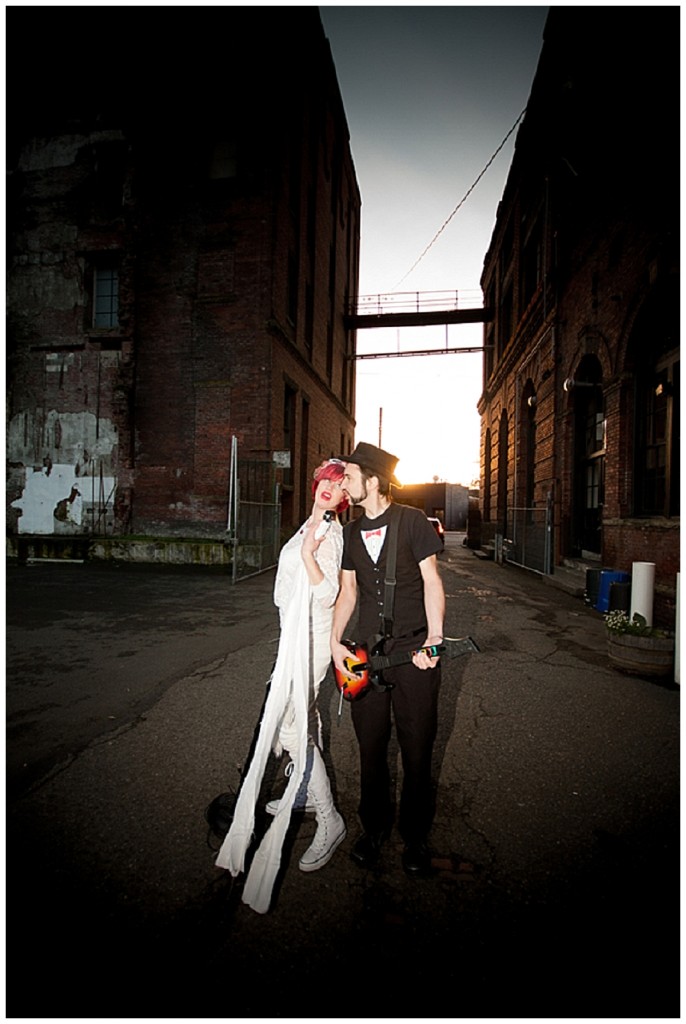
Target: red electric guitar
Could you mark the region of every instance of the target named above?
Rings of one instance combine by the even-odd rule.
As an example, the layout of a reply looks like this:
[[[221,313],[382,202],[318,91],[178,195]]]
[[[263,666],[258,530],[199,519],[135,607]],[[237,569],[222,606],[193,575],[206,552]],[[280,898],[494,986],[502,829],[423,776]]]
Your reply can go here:
[[[473,652],[479,652],[479,647],[471,637],[456,638],[444,638],[441,644],[427,646],[414,651],[384,655],[379,652],[385,638],[381,638],[371,648],[348,640],[343,641],[344,645],[354,652],[355,658],[345,658],[345,665],[349,674],[343,673],[334,668],[335,681],[342,698],[349,702],[361,699],[374,686],[383,690],[384,684],[379,679],[381,672],[385,669],[412,661],[413,655],[421,650],[433,657],[444,655],[450,658]]]

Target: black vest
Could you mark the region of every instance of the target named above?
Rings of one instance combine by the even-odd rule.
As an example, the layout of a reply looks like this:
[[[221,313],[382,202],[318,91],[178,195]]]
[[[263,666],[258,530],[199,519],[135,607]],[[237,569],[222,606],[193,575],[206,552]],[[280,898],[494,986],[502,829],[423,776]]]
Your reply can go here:
[[[412,650],[416,645],[416,636],[427,631],[423,584],[419,562],[440,549],[435,533],[421,510],[404,505],[398,536],[396,571],[396,583],[392,634],[395,642],[386,645],[385,650]],[[358,639],[363,642],[376,635],[383,634],[384,588],[389,536],[388,530],[376,565],[366,550],[361,531],[390,526],[391,518],[399,515],[399,506],[392,503],[383,515],[371,520],[364,515],[344,527],[343,569],[352,569],[356,572],[359,600]]]

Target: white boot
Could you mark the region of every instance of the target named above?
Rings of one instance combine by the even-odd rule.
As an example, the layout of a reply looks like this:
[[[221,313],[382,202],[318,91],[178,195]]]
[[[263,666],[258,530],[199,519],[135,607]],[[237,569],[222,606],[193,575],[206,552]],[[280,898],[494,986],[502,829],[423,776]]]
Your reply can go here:
[[[265,804],[265,809],[268,814],[274,816],[277,814],[280,804],[280,799],[274,799]],[[316,809],[314,803],[308,801],[304,806],[293,806],[293,812],[303,811],[305,813],[314,813]]]
[[[294,812],[301,811],[308,813],[314,813],[316,809],[314,804],[309,796],[308,787],[312,769],[314,745],[308,745],[305,770],[304,776],[294,800],[292,809]],[[267,813],[273,816],[277,814],[280,804],[280,799],[273,799],[266,804],[265,809]],[[290,760],[285,770],[285,775],[288,779],[294,770],[294,761]],[[292,757],[292,750],[293,742],[288,749]]]
[[[323,759],[318,748],[313,746],[314,756],[311,775],[308,786],[308,799],[314,803],[317,823],[317,829],[312,843],[299,860],[299,868],[305,872],[312,872],[324,866],[344,839],[347,832],[344,820],[335,807],[329,781]]]

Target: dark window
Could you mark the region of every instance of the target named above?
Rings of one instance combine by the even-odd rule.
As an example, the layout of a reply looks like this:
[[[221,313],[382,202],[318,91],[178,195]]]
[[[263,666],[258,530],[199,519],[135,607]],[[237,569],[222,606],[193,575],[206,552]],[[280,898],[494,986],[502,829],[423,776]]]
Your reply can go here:
[[[287,299],[287,312],[288,318],[293,326],[297,327],[298,315],[298,277],[297,260],[295,254],[291,250],[288,257],[288,279],[287,286],[288,290]]]
[[[511,337],[513,328],[513,302],[512,287],[510,283],[502,296],[498,318],[498,355],[503,353]]]
[[[308,399],[303,399],[301,410],[300,439],[300,517],[301,521],[305,519],[308,513],[312,499],[310,487],[310,469],[308,465],[309,431],[309,414],[310,408]]]
[[[484,325],[484,386],[485,386],[494,370],[496,362],[495,341],[496,337],[496,328],[492,320],[491,322]],[[488,288],[486,299],[486,306],[491,310],[495,311],[495,290],[492,284]]]
[[[541,280],[542,268],[542,248],[540,231],[537,224],[528,239],[524,249],[522,273],[522,310],[526,309],[536,291]]]
[[[117,267],[101,265],[95,268],[94,273],[93,314],[93,326],[97,328],[113,328],[118,326],[119,304],[119,273]]]
[[[491,431],[487,428],[484,443],[484,466],[483,489],[483,517],[485,522],[490,522],[491,516]]]
[[[678,356],[672,361],[668,359],[658,362],[649,373],[639,376],[637,381],[636,492],[635,510],[638,515],[679,515],[679,426],[680,408]]]
[[[536,395],[532,392],[527,397],[525,408],[525,414],[522,421],[522,428],[524,432],[525,470],[525,486],[524,503],[529,512],[530,521],[534,521],[533,511],[535,490],[535,465],[536,443]]]
[[[293,484],[293,471],[296,415],[296,391],[286,383],[284,393],[283,449],[290,452],[290,466],[283,471],[283,485],[291,488]]]
[[[675,516],[680,514],[680,410],[679,283],[669,281],[658,285],[637,318],[632,340],[632,355],[635,386],[634,449],[634,514],[641,516]]]
[[[234,179],[237,175],[237,147],[235,139],[226,138],[214,143],[209,162],[209,179],[216,180]]]
[[[309,281],[306,285],[305,304],[305,348],[309,358],[312,359],[314,331],[314,286]]]

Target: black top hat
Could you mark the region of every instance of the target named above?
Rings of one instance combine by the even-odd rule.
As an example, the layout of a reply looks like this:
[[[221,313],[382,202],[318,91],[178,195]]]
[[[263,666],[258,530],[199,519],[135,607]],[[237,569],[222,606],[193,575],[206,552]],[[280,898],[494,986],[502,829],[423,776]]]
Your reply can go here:
[[[401,486],[394,473],[398,460],[395,456],[375,446],[364,442],[359,442],[351,454],[338,456],[342,462],[357,464],[371,471],[373,475],[383,477],[396,486]]]

